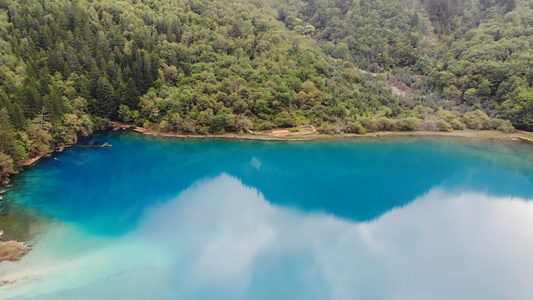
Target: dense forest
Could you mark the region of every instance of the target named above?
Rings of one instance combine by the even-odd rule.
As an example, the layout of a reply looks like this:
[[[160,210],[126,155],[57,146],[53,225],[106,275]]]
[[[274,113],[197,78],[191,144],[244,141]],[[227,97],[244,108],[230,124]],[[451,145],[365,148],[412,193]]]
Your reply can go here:
[[[255,131],[313,124],[323,133],[365,133],[374,131],[421,130],[495,129],[508,132],[518,128],[533,131],[533,51],[533,2],[522,0],[216,0],[131,0],[125,1],[89,0],[0,0],[0,175],[17,173],[26,159],[50,153],[55,147],[75,143],[77,138],[108,127],[110,121],[131,122],[152,130],[200,134]]]

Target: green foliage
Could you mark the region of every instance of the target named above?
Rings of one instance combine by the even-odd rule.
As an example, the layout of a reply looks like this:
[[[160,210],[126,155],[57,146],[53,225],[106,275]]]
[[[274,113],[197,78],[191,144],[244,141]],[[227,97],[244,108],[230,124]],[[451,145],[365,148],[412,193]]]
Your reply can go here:
[[[469,129],[477,129],[475,130],[489,129],[490,120],[488,116],[483,112],[479,110],[475,110],[477,111],[466,113],[463,117],[464,122]]]
[[[386,70],[392,67],[413,65],[416,61],[423,42],[423,27],[419,20],[419,15],[402,0],[344,1],[332,1],[324,0],[302,1],[291,0],[278,2],[279,18],[289,29],[297,31],[304,26],[312,26],[315,30],[315,38],[324,45],[323,50],[334,58],[349,59],[357,63],[360,68],[372,70]]]
[[[19,138],[18,140],[13,127],[10,122],[10,118],[6,109],[2,108],[0,111],[0,152],[3,156],[2,160],[3,164],[3,173],[10,171],[17,171],[20,169],[22,161],[27,158],[27,154],[24,148],[22,141]],[[9,158],[4,157],[7,155]]]
[[[506,0],[488,1],[460,1],[428,0],[429,9],[445,44],[439,61],[431,73],[429,80],[430,91],[435,92],[443,98],[442,102],[448,101],[462,111],[473,107],[481,109],[491,116],[509,119],[518,129],[533,130],[530,102],[521,100],[520,96],[531,92],[531,86],[533,85],[531,44],[533,43],[533,24],[532,20],[533,10],[531,5],[523,1]],[[481,126],[472,124],[468,126],[477,128]]]
[[[16,172],[15,171],[13,161],[13,160],[10,155],[0,152],[0,178],[7,174]]]
[[[353,1],[243,0],[67,1],[0,1],[0,150],[3,165],[15,173],[27,157],[47,154],[55,147],[76,142],[77,138],[108,127],[110,120],[121,120],[163,132],[174,131],[199,134],[247,131],[315,124],[324,132],[361,134],[381,130],[455,130],[464,128],[513,130],[512,125],[499,118],[511,120],[514,126],[533,130],[532,61],[531,51],[533,24],[531,6],[521,1],[397,0]]]
[[[420,125],[421,121],[420,119],[411,117],[409,118],[402,119],[398,121],[397,126],[400,131],[414,131]]]

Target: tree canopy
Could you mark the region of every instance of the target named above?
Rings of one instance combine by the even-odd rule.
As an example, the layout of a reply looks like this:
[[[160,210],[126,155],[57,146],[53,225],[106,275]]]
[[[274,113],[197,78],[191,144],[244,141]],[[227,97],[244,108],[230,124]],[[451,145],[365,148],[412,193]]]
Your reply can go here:
[[[381,130],[454,130],[463,128],[513,130],[511,123],[518,128],[533,130],[533,73],[531,54],[533,15],[531,2],[516,0],[477,1],[439,0],[226,0],[138,0],[120,1],[98,0],[51,1],[33,0],[0,0],[0,167],[4,173],[20,171],[22,161],[29,157],[48,153],[55,147],[76,142],[77,138],[103,128],[111,120],[119,120],[162,131],[175,131],[200,134],[259,130],[315,123],[320,131],[330,133],[350,132],[359,133]]]

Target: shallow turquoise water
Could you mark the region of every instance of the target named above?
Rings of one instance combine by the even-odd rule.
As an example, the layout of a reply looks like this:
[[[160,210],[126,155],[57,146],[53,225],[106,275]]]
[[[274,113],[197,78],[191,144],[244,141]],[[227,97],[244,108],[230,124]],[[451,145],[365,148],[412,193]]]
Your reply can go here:
[[[43,161],[17,177],[6,198],[11,205],[41,212],[53,219],[47,232],[37,238],[35,250],[20,262],[0,264],[0,280],[18,280],[13,284],[0,286],[0,297],[87,299],[103,298],[176,299],[528,299],[533,291],[533,147],[518,143],[478,142],[449,139],[367,139],[358,141],[286,142],[157,139],[126,132],[106,132],[95,135],[80,144],[114,144],[111,148],[74,147]]]

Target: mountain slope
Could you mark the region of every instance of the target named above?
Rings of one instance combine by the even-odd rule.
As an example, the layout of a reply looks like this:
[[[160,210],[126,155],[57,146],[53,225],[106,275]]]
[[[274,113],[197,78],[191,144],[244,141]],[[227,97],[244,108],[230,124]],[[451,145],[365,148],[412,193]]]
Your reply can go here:
[[[355,62],[359,68],[375,72],[390,72],[394,81],[399,81],[418,92],[407,101],[431,107],[435,105],[464,113],[481,109],[493,117],[499,117],[511,120],[516,127],[533,131],[533,97],[531,92],[533,67],[531,58],[533,5],[532,1],[504,0],[491,1],[455,0],[403,0],[383,1],[349,0],[335,1],[317,0],[301,1],[293,0],[278,4],[280,19],[291,29],[305,32],[310,25],[313,30],[314,37],[328,54]],[[430,75],[422,78],[416,75]]]
[[[520,111],[508,117],[522,125],[521,108],[511,102],[512,109],[498,103],[495,114],[484,105],[463,101],[470,86],[455,86],[462,97],[458,104],[450,95],[451,84],[443,79],[452,71],[442,63],[452,51],[434,42],[424,5],[414,1],[338,1],[196,0],[76,1],[0,0],[0,174],[17,172],[26,158],[47,154],[55,147],[76,142],[77,138],[108,126],[109,120],[120,120],[161,131],[175,131],[200,134],[259,130],[315,123],[321,132],[333,133],[348,132],[361,133],[380,130],[449,130],[466,128],[513,130],[507,121],[491,118],[476,108],[484,108],[493,118],[514,110]],[[411,87],[413,95],[399,97],[391,93],[390,82]],[[528,103],[527,93],[519,93],[520,101]],[[373,75],[360,69],[390,73]],[[450,36],[439,32],[443,44]],[[438,29],[441,21],[429,16]],[[452,31],[461,26],[446,24]]]

